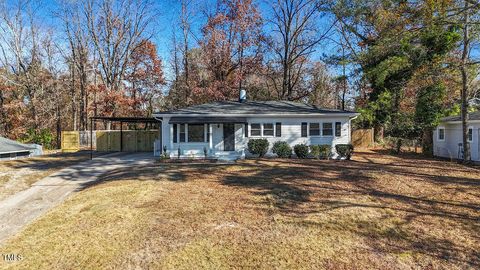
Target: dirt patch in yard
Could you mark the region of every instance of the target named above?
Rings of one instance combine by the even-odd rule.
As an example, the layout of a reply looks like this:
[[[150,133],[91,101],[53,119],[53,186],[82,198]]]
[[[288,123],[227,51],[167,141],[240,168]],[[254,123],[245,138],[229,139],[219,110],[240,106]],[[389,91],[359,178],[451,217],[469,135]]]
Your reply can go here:
[[[245,160],[231,165],[221,164],[166,164],[116,171],[106,176],[93,186],[85,186],[84,190],[30,226],[0,249],[1,253],[20,253],[25,257],[22,262],[0,265],[9,268],[22,267],[42,269],[93,268],[148,268],[152,269],[231,268],[251,268],[368,269],[480,269],[480,169],[429,159],[414,155],[393,156],[372,152],[357,153],[353,161],[297,160]]]
[[[34,183],[51,174],[59,170],[77,163],[83,161],[90,159],[90,152],[86,151],[80,151],[82,152],[70,153],[54,153],[41,156],[5,161],[0,161],[0,201],[11,195],[28,188]]]

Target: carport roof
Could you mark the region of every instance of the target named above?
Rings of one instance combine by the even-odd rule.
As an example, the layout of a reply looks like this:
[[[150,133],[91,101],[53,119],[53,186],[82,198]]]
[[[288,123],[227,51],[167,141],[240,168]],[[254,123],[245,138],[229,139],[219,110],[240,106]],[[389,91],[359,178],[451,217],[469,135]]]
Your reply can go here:
[[[160,121],[152,117],[116,117],[98,116],[94,116],[96,117],[91,117],[91,119],[96,120],[101,120],[113,122],[122,122],[129,123],[127,122],[134,123],[155,123]]]

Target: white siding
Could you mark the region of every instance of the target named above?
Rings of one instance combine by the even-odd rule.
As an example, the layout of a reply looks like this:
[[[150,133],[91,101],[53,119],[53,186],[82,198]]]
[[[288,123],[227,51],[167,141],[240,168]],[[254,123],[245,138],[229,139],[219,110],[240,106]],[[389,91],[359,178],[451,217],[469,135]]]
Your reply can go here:
[[[441,123],[434,132],[433,136],[434,148],[433,148],[435,157],[436,156],[454,159],[458,158],[459,143],[462,143],[462,130],[461,123]],[[472,160],[476,161],[480,161],[480,147],[479,143],[480,137],[480,123],[473,123],[468,126],[473,129],[473,135],[472,140],[470,143],[471,154]],[[438,139],[438,128],[445,128],[445,140],[442,141]]]
[[[292,148],[297,144],[317,145],[322,144],[326,144],[331,145],[334,151],[336,144],[345,144],[350,143],[350,118],[345,116],[341,117],[323,116],[325,117],[294,117],[251,117],[247,118],[248,124],[257,123],[263,124],[266,123],[272,123],[275,130],[275,123],[281,123],[281,137],[269,136],[271,137],[253,136],[245,137],[244,124],[235,124],[235,152],[232,154],[238,157],[248,156],[247,144],[249,139],[254,138],[266,138],[270,144],[270,148],[267,155],[273,155],[271,148],[276,141],[285,141],[290,144]],[[172,125],[168,124],[169,118],[165,117],[162,123],[162,132],[163,144],[167,146],[167,152],[176,157],[178,146],[181,150],[181,155],[186,156],[203,156],[203,147],[209,148],[209,143],[173,143],[171,139],[173,129]],[[320,123],[320,128],[322,123],[327,122],[332,123],[333,132],[333,136],[313,136],[301,137],[301,126],[302,122],[311,123]],[[223,150],[223,124],[212,124],[212,150],[211,154],[220,154]],[[341,122],[341,136],[336,138],[335,134],[335,122]],[[249,126],[249,134],[251,129]]]
[[[270,144],[270,149],[268,155],[273,155],[271,149],[274,143],[278,141],[286,141],[292,148],[297,144],[317,145],[322,144],[330,144],[334,150],[336,144],[345,144],[350,143],[350,122],[348,117],[313,117],[295,118],[291,117],[275,118],[265,118],[260,117],[256,118],[249,118],[248,123],[272,123],[274,124],[278,122],[282,123],[281,137],[261,137],[251,136],[248,138],[266,138]],[[301,126],[302,122],[313,123],[318,123],[329,122],[333,124],[333,135],[335,135],[335,122],[341,122],[342,126],[341,137],[329,136],[313,136],[301,137]],[[247,156],[250,154],[246,151]]]

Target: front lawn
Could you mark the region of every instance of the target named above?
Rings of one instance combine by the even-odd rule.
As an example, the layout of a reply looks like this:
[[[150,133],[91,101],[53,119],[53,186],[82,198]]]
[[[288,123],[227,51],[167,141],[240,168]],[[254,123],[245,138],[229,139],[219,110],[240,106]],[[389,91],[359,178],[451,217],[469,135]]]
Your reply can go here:
[[[22,254],[23,260],[15,263],[0,262],[2,268],[61,269],[135,268],[144,269],[246,268],[369,269],[480,269],[480,169],[413,156],[394,157],[380,153],[364,152],[354,156],[352,161],[285,160],[245,160],[232,165],[208,164],[164,164],[116,171],[104,177],[102,182],[84,189],[32,224],[0,248],[0,253]]]

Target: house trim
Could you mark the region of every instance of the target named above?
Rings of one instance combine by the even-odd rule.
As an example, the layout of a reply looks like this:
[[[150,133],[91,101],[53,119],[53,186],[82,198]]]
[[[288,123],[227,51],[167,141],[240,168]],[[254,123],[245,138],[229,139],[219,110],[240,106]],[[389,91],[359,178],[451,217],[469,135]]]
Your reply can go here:
[[[344,117],[348,116],[351,117],[355,117],[359,115],[359,113],[314,113],[304,114],[306,113],[300,114],[279,114],[281,113],[273,114],[220,114],[222,115],[216,114],[212,114],[208,113],[202,114],[164,114],[159,113],[152,115],[156,118],[163,117],[220,117],[218,116],[227,117],[291,117],[295,118],[300,117],[318,117],[322,116],[331,117]]]

